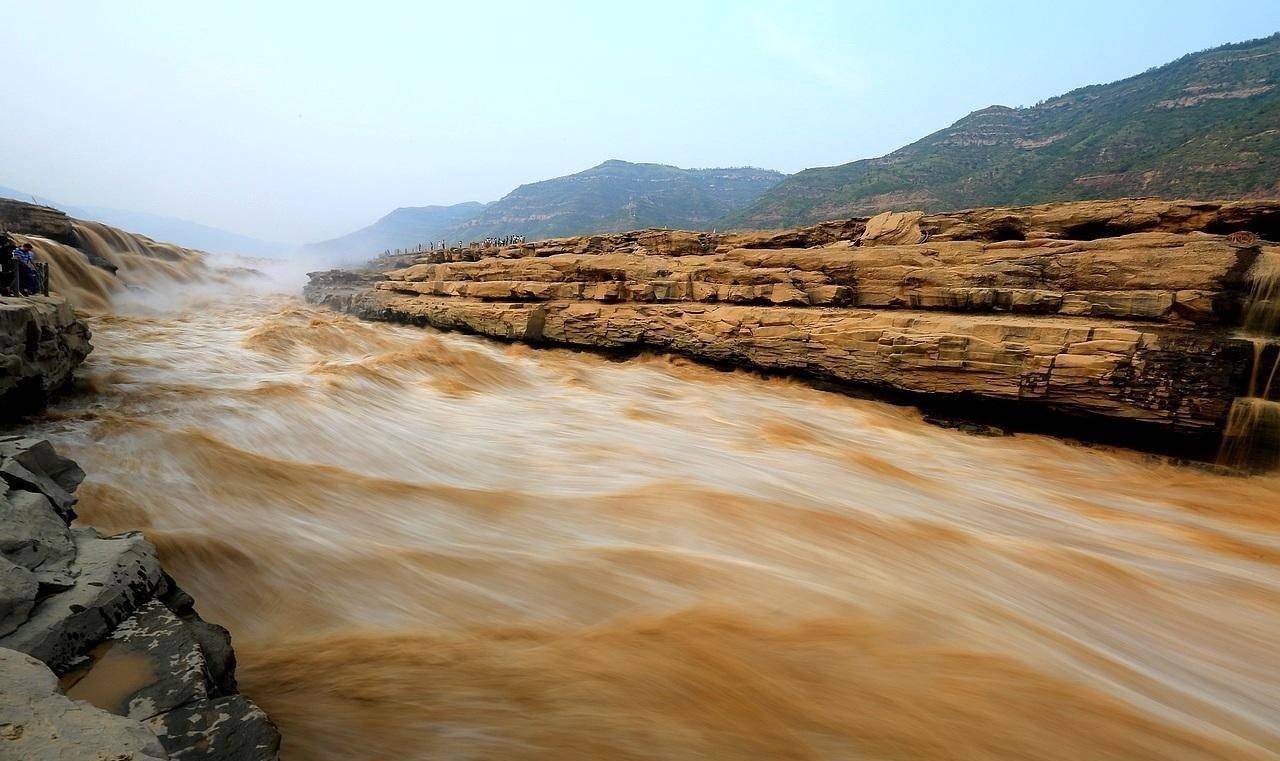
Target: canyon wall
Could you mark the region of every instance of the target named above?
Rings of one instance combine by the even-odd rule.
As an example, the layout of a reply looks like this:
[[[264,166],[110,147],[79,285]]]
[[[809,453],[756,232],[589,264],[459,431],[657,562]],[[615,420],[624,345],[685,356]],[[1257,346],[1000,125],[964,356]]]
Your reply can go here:
[[[891,213],[782,232],[718,234],[659,230],[552,240],[506,247],[453,249],[359,272],[313,273],[306,297],[361,316],[470,331],[502,339],[610,350],[660,350],[756,369],[793,373],[950,404],[955,410],[990,405],[1022,417],[1044,415],[1088,430],[1124,432],[1158,445],[1180,442],[1204,449],[1216,446],[1234,399],[1243,395],[1255,356],[1250,342],[1232,335],[1245,310],[1259,263],[1280,251],[1267,240],[1280,231],[1280,202],[1169,202],[1139,199],[968,211],[949,214]]]

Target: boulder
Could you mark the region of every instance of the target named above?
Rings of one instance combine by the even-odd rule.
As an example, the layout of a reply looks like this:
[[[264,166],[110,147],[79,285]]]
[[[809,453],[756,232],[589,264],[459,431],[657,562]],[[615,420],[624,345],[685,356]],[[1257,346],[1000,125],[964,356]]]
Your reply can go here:
[[[74,492],[85,478],[85,473],[74,460],[59,455],[48,440],[26,437],[0,437],[0,457],[11,458],[30,471],[42,474],[50,479],[65,492]]]
[[[60,591],[69,587],[75,582],[72,567],[75,557],[75,547],[70,530],[51,502],[43,494],[27,491],[10,490],[0,498],[0,556],[33,572],[47,592]]]
[[[110,714],[81,701],[73,700],[60,693],[56,677],[42,662],[22,653],[0,647],[0,758],[27,761],[64,761],[83,759],[126,761],[170,758],[156,734],[141,722]]]
[[[869,219],[858,243],[865,246],[915,244],[922,243],[925,236],[921,231],[920,222],[924,215],[920,212],[884,212]]]
[[[53,475],[42,469],[39,457],[21,457],[25,450],[11,450],[20,456],[5,456],[4,452],[0,450],[0,477],[10,489],[38,493],[46,497],[66,523],[70,523],[76,517],[73,507],[77,500],[69,489],[65,488]],[[77,488],[79,481],[72,478],[73,474],[65,471],[56,471],[65,483],[72,484],[71,489]]]

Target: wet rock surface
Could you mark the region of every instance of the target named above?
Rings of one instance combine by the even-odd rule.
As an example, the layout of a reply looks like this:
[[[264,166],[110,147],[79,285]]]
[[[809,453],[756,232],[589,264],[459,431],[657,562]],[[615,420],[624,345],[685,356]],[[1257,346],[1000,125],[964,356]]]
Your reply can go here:
[[[964,405],[977,402],[1024,407],[1044,415],[1092,421],[1156,441],[1167,432],[1198,445],[1216,440],[1249,372],[1251,348],[1230,334],[1248,297],[1250,271],[1279,248],[1267,240],[1280,216],[1280,202],[1174,202],[1138,199],[967,211],[947,214],[889,213],[784,232],[720,234],[657,230],[536,242],[504,247],[433,252],[397,269],[315,273],[305,293],[308,300],[368,318],[464,330],[503,339],[607,350],[676,352],[719,363],[784,372]]]
[[[264,713],[235,691],[235,660],[227,630],[199,619],[192,600],[162,571],[153,545],[137,532],[105,537],[90,527],[71,528],[73,492],[85,475],[74,462],[59,456],[46,441],[0,436],[0,469],[9,488],[0,501],[0,758],[132,758],[275,759],[280,736]],[[66,694],[57,690],[59,674]]]
[[[138,721],[110,714],[87,703],[69,698],[58,689],[58,681],[48,667],[33,657],[8,649],[0,649],[0,757],[28,761],[60,761],[72,759],[131,759],[135,761],[170,758],[154,732]]]
[[[157,735],[172,759],[232,760],[239,759],[273,758],[277,754],[280,742],[279,735],[263,711],[241,695],[233,695],[212,700],[193,702],[149,720],[147,724]]]

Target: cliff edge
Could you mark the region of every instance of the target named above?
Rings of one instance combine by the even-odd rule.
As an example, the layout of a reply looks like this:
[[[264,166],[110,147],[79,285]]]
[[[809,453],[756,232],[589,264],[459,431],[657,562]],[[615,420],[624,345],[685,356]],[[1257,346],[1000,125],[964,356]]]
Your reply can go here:
[[[312,273],[306,298],[368,318],[476,332],[501,339],[607,350],[660,350],[766,371],[781,371],[888,392],[966,412],[985,407],[1011,418],[1045,418],[1052,427],[1089,438],[1118,438],[1154,449],[1184,448],[1206,455],[1217,447],[1235,399],[1247,395],[1247,380],[1258,358],[1252,342],[1236,334],[1268,262],[1279,256],[1280,202],[1207,202],[1132,199],[973,210],[946,214],[889,213],[780,232],[725,234],[656,230],[552,240],[505,247],[454,249],[367,271]]]
[[[70,383],[74,371],[91,351],[90,332],[85,322],[77,318],[65,299],[56,294],[47,297],[39,296],[19,298],[0,297],[0,419],[14,417],[42,409],[51,397]]]

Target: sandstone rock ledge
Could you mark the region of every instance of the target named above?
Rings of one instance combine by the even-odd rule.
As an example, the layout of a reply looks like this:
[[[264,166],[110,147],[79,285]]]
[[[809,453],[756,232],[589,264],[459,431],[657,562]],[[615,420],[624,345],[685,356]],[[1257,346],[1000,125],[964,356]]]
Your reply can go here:
[[[890,213],[784,232],[722,234],[658,230],[543,241],[499,248],[461,248],[378,264],[360,271],[312,273],[306,299],[367,318],[470,331],[496,338],[604,350],[669,350],[718,363],[799,374],[889,393],[968,414],[978,409],[1082,436],[1205,455],[1215,448],[1235,397],[1243,395],[1253,359],[1251,343],[1235,337],[1257,273],[1280,253],[1280,202],[1200,202],[1141,199],[966,211],[948,214]]]
[[[151,544],[138,532],[105,537],[91,528],[70,528],[74,515],[72,494],[85,475],[73,462],[57,455],[47,441],[0,436],[0,576],[0,759],[207,759],[253,761],[277,758],[280,737],[265,714],[236,691],[234,654],[227,631],[200,619],[193,602],[163,571]]]
[[[52,395],[70,382],[73,372],[91,351],[90,333],[85,323],[77,318],[65,300],[61,296],[53,295],[48,297],[0,298],[0,418],[11,417],[40,410]]]

